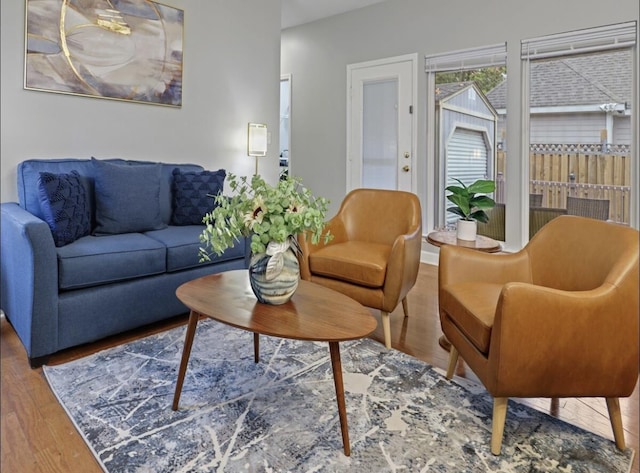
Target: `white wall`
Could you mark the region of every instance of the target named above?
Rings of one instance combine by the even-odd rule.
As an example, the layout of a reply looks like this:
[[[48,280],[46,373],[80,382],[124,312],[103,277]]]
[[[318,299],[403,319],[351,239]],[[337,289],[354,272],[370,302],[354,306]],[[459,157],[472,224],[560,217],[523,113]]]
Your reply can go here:
[[[388,0],[380,4],[305,25],[284,30],[282,36],[282,73],[292,73],[291,153],[293,169],[309,187],[332,201],[332,211],[336,210],[345,194],[346,184],[346,68],[347,64],[418,52],[423,67],[423,55],[506,42],[508,47],[507,67],[509,76],[507,98],[509,105],[507,136],[510,151],[507,166],[507,193],[510,205],[507,211],[507,242],[510,247],[519,247],[526,239],[520,207],[528,193],[522,190],[524,170],[520,156],[522,130],[520,99],[520,41],[525,38],[639,19],[639,0],[616,0],[614,9],[609,3],[592,0],[539,0],[535,1],[491,0],[451,0],[444,2],[417,0]],[[419,195],[427,214],[424,231],[431,231],[434,200],[433,155],[427,152],[425,143],[426,77],[420,72],[418,88],[418,153]],[[425,245],[426,251],[435,251],[430,245]]]
[[[161,3],[184,10],[184,36],[183,105],[180,109],[153,105],[23,90],[25,1],[3,0],[1,4],[1,137],[0,160],[2,202],[16,201],[16,165],[26,158],[83,157],[113,157],[170,162],[194,162],[211,169],[223,168],[234,173],[250,175],[254,172],[255,161],[246,155],[247,123],[253,121],[264,123],[272,130],[268,156],[260,161],[260,172],[270,181],[278,178],[278,148],[280,56],[280,0],[166,0]]]

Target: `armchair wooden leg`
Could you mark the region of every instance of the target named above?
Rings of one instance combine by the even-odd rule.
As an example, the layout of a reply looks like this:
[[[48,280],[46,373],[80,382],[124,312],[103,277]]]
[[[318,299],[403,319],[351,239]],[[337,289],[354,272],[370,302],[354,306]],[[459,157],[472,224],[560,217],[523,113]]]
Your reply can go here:
[[[390,314],[385,311],[381,311],[381,315],[384,335],[385,345],[388,350],[392,348],[391,344],[390,323]]]
[[[408,303],[406,296],[403,300],[402,298],[402,306],[403,308],[404,316],[407,317],[409,316]]]
[[[494,398],[492,426],[491,451],[493,455],[500,455],[506,417],[508,401],[508,398]]]
[[[456,365],[458,360],[459,354],[455,347],[451,346],[450,349],[449,362],[446,375],[446,379],[452,379],[452,378],[454,374]]]
[[[619,398],[606,398],[606,401],[614,436],[615,441],[616,445],[619,450],[624,450],[626,447],[624,437],[624,433],[620,408],[619,402]]]

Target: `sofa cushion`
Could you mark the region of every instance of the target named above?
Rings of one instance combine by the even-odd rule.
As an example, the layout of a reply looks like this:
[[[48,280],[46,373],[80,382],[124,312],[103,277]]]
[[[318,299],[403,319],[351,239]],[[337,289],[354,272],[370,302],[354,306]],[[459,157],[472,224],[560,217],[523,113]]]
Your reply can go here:
[[[226,172],[223,168],[217,171],[210,171],[206,170],[195,172],[187,172],[177,168],[173,172],[174,181],[173,186],[173,211],[171,224],[176,225],[201,225],[204,215],[215,208],[215,196],[219,194],[223,191],[224,180],[226,176]]]
[[[92,219],[95,215],[94,182],[95,167],[91,159],[67,158],[69,159],[32,159],[23,161],[18,164],[18,193],[20,205],[25,209],[39,218],[44,219],[40,205],[38,191],[39,172],[66,173],[76,170],[79,172],[81,181],[85,186],[90,204]],[[185,171],[202,171],[203,167],[195,164],[171,163],[160,163],[162,168],[161,172],[160,193],[159,201],[162,221],[166,224],[170,224],[172,213],[172,201],[173,169],[178,168]],[[137,165],[154,164],[147,161],[134,161],[117,158],[107,158],[100,161],[133,166]]]
[[[67,159],[32,159],[23,161],[18,164],[17,175],[18,193],[20,205],[26,210],[39,218],[44,220],[44,215],[40,203],[40,198],[38,190],[38,181],[40,177],[40,172],[48,172],[56,174],[63,173],[69,173],[74,170],[78,172],[80,176],[80,180],[85,187],[90,204],[90,208],[93,216],[95,212],[94,189],[94,166],[90,159],[78,159],[71,158]],[[109,159],[105,161],[124,164],[126,161],[119,159]]]
[[[83,237],[68,245],[57,249],[59,284],[60,289],[72,289],[116,282],[165,272],[166,250],[165,246],[161,243],[140,233],[122,234],[96,237],[92,236]]]
[[[167,272],[172,272],[207,264],[217,263],[244,257],[246,249],[244,241],[237,242],[234,247],[227,249],[221,256],[211,255],[211,262],[199,263],[199,248],[203,246],[198,237],[204,229],[204,225],[191,225],[189,226],[170,226],[161,230],[146,232],[145,235],[163,244],[167,248],[166,257],[166,262]]]
[[[76,170],[69,173],[56,174],[47,172],[41,172],[39,182],[40,205],[44,215],[44,219],[51,229],[55,245],[60,247],[70,243],[81,237],[89,234],[91,230],[91,220],[90,205],[85,187],[80,180],[80,176]]]
[[[385,280],[388,259],[392,246],[382,244],[360,241],[349,241],[344,243],[332,244],[317,250],[309,255],[309,266],[312,274],[336,279],[363,286],[374,288],[382,287]]]
[[[92,158],[95,172],[96,226],[94,235],[117,234],[159,229],[166,227],[161,218],[159,201],[161,165],[157,163],[126,165],[112,163]]]

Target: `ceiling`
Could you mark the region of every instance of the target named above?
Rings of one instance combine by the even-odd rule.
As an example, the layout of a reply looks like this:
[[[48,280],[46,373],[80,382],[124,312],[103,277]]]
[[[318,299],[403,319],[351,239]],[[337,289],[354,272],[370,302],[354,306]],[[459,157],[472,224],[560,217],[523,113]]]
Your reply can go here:
[[[282,0],[281,25],[282,29],[307,23],[324,18],[354,10],[375,4],[380,3],[385,0]]]

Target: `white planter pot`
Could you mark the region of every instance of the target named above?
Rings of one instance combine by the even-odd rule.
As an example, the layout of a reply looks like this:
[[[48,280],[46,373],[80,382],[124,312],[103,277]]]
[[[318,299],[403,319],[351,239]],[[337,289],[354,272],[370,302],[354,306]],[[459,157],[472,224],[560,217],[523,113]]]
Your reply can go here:
[[[470,241],[475,241],[477,233],[477,223],[475,220],[471,221],[459,219],[457,223],[457,238],[461,240]]]

